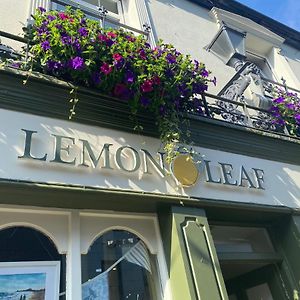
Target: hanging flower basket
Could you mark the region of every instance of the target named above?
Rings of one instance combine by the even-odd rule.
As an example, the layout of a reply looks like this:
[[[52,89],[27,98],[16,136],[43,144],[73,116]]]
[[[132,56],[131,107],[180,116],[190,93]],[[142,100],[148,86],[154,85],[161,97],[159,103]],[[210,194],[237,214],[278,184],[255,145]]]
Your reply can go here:
[[[32,69],[52,75],[80,86],[90,87],[128,103],[133,116],[140,112],[146,110],[153,114],[156,122],[167,158],[169,162],[178,154],[177,147],[188,142],[187,137],[187,132],[183,132],[181,124],[187,112],[202,113],[199,98],[194,95],[206,92],[209,82],[217,83],[215,78],[210,78],[210,73],[203,64],[179,52],[171,45],[159,41],[158,46],[152,49],[143,34],[138,36],[121,29],[102,29],[98,22],[87,18],[81,10],[72,10],[69,6],[65,12],[50,11],[46,12],[43,8],[39,8],[34,16],[35,21],[31,32],[33,45],[30,49]],[[74,116],[76,104],[78,100],[75,95],[71,102],[70,117]]]
[[[274,119],[274,123],[280,126],[286,126],[286,127],[291,135],[295,135],[300,136],[300,99],[296,93],[290,92],[282,88],[276,88],[273,92],[273,104],[271,108],[271,111]]]

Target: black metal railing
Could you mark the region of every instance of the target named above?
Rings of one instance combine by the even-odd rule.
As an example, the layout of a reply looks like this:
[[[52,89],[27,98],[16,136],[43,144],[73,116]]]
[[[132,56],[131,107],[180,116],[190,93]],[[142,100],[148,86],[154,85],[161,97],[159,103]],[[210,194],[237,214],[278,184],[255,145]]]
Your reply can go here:
[[[204,118],[216,120],[229,123],[236,125],[268,132],[271,132],[280,135],[289,136],[298,139],[300,138],[300,132],[296,135],[291,135],[288,127],[276,123],[270,110],[251,105],[242,97],[239,97],[238,100],[233,100],[209,93],[205,93],[198,96],[200,106],[196,109],[192,109],[189,112],[189,116],[194,119],[202,119]],[[23,43],[24,47],[23,53],[13,50],[12,48],[0,43],[0,63],[1,61],[1,55],[4,61],[8,56],[10,57],[8,67],[15,67],[13,64],[14,59],[21,60],[26,63],[28,56],[28,52],[30,43],[29,39],[14,35],[6,32],[0,31],[0,38],[4,37],[11,40]],[[277,85],[288,90],[300,93],[300,91],[294,88],[289,87],[283,84],[264,78],[261,79],[268,83],[268,84]],[[6,48],[4,46],[8,49],[6,53],[4,53]]]

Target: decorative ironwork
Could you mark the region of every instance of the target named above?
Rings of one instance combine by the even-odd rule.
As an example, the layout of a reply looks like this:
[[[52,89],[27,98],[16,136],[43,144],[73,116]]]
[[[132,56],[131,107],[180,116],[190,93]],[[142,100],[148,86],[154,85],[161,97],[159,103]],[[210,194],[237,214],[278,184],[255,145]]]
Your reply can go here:
[[[143,28],[145,32],[150,33],[151,31],[151,26],[149,24],[145,23],[144,25],[143,23]]]
[[[273,118],[270,113],[260,111],[255,115],[251,117],[252,123],[254,128],[259,129],[270,131],[274,131],[283,132],[283,128],[275,123]]]

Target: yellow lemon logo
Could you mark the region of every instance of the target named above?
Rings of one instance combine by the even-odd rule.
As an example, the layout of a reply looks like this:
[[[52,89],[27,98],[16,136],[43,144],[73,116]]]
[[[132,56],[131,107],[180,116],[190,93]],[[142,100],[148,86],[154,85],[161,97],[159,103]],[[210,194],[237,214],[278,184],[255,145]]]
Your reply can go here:
[[[180,183],[185,187],[189,187],[195,184],[197,181],[199,174],[198,168],[196,166],[192,158],[189,154],[181,154],[174,159],[171,166],[172,172],[175,177],[179,183]]]

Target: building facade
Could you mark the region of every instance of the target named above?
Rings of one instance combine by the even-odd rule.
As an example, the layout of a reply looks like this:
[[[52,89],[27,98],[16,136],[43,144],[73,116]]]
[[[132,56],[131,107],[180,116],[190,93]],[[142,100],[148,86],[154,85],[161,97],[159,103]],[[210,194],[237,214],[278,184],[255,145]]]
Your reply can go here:
[[[195,299],[214,300],[299,299],[300,183],[299,131],[293,134],[288,129],[275,127],[269,113],[272,88],[277,87],[296,93],[300,90],[300,33],[233,1],[211,0],[107,0],[103,1],[67,0],[1,0],[0,7],[0,57],[20,59],[21,47],[26,46],[27,40],[22,37],[22,28],[33,22],[31,16],[38,7],[61,10],[67,5],[79,8],[106,27],[120,27],[147,36],[150,45],[154,48],[159,38],[174,45],[178,50],[204,62],[217,78],[217,86],[211,86],[208,93],[202,95],[203,116],[189,115],[190,129],[195,148],[202,156],[200,164],[178,158],[171,167],[164,163],[160,143],[151,115],[139,115],[145,131],[137,135],[127,104],[123,100],[116,105],[111,98],[88,88],[80,87],[78,93],[80,100],[75,118],[68,120],[70,83],[36,72],[28,73],[11,65],[3,64],[0,69],[0,281],[0,299],[13,295],[23,300],[42,292],[45,300],[60,299],[74,300],[89,299]],[[34,284],[23,277],[24,273],[37,276]],[[19,284],[16,288],[9,284],[13,281]]]

